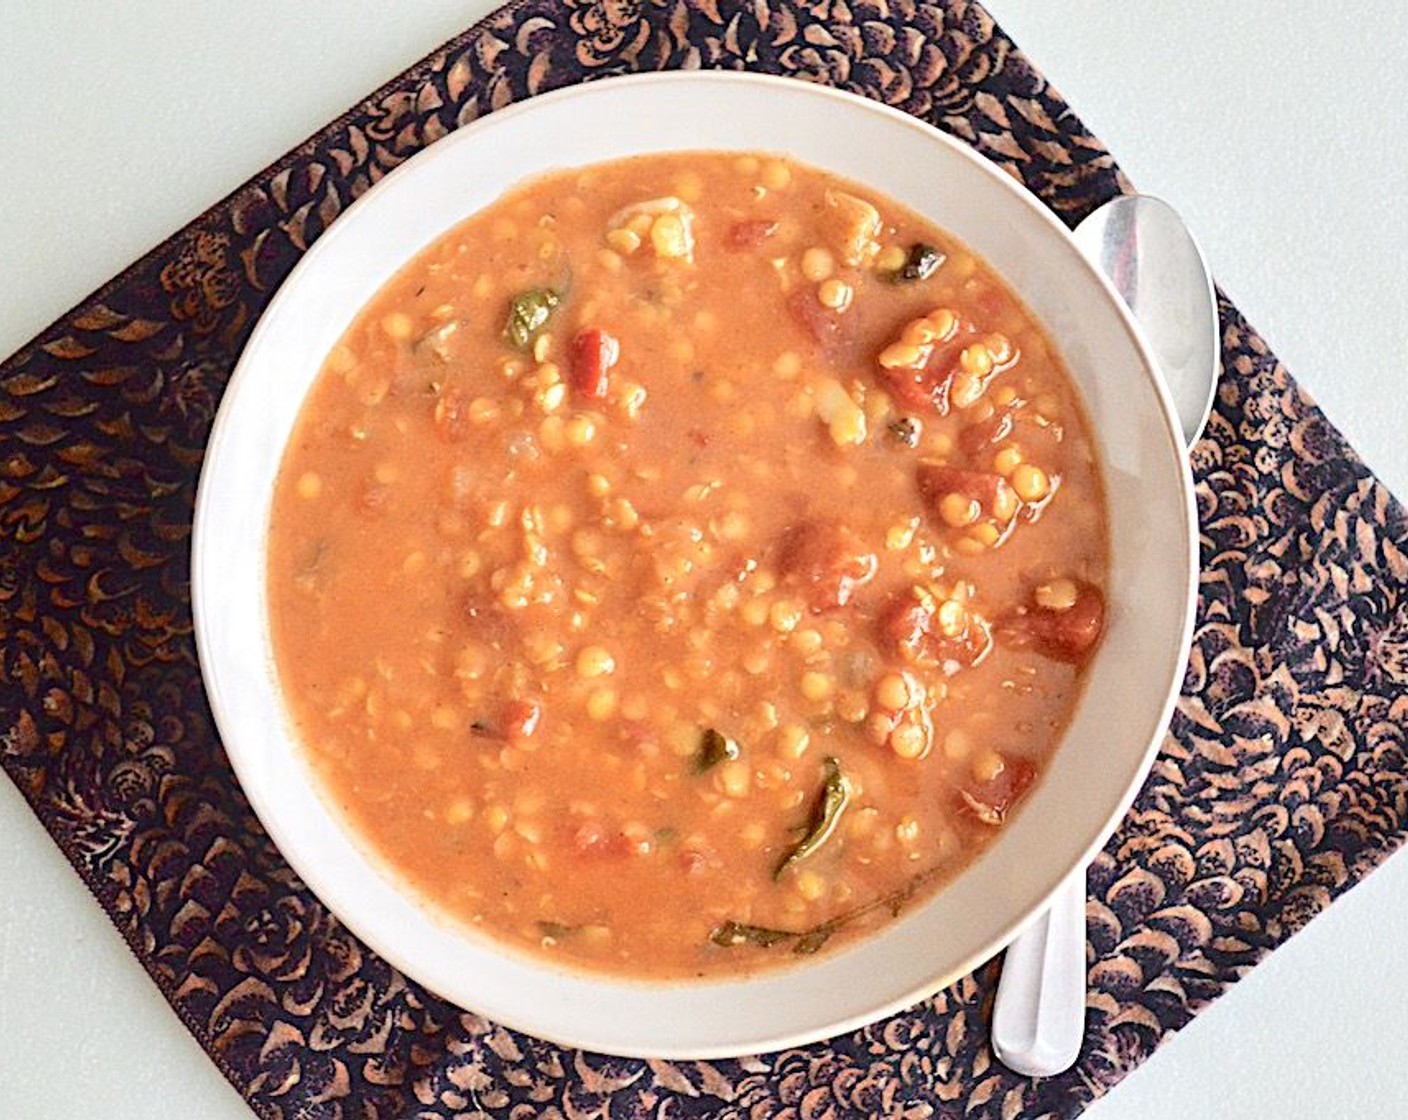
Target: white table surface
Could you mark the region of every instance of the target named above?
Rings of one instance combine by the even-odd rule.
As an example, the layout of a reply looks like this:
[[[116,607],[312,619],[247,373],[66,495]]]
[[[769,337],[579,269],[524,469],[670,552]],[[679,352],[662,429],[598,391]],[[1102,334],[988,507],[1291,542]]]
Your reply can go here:
[[[1173,201],[1200,236],[1218,279],[1391,487],[1408,496],[1408,263],[1408,142],[1400,121],[1408,96],[1408,6],[1389,0],[1319,10],[1278,0],[1119,4],[1088,0],[989,0],[996,16],[1116,153],[1138,186]],[[314,0],[225,4],[148,0],[102,5],[73,0],[0,0],[0,356],[8,354],[119,269],[355,101],[491,8],[484,0]],[[1090,1113],[1094,1120],[1408,1115],[1408,1042],[1400,1009],[1408,1004],[1408,857],[1381,869],[1212,1006]],[[6,1117],[243,1118],[250,1114],[169,1009],[7,780],[0,786],[0,1113]]]

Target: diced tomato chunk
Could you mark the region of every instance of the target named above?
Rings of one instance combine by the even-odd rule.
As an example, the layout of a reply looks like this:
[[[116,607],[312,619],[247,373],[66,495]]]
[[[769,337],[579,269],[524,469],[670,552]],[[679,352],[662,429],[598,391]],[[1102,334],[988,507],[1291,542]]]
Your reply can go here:
[[[520,740],[530,738],[536,731],[541,720],[542,710],[538,704],[529,701],[515,700],[505,704],[500,722],[503,734],[508,740]]]
[[[896,366],[892,368],[878,367],[878,376],[884,386],[906,407],[919,410],[929,409],[941,415],[947,415],[949,411],[949,396],[954,376],[958,369],[958,357],[965,339],[961,338],[945,345],[935,347],[921,367]]]
[[[1000,824],[1031,786],[1036,774],[1034,765],[1026,759],[1007,757],[1001,770],[989,780],[980,782],[970,775],[959,788],[960,803],[987,824]]]
[[[975,614],[968,612],[962,631],[953,635],[944,634],[938,616],[938,602],[915,588],[896,597],[878,619],[879,633],[882,643],[907,662],[916,666],[941,669],[948,675],[975,664],[985,656],[991,647],[991,638],[986,624]]]
[[[967,455],[976,456],[1012,435],[1014,426],[1014,415],[1018,404],[1014,402],[997,410],[987,421],[966,425],[959,436],[959,446]]]
[[[839,314],[822,306],[816,297],[814,290],[809,287],[794,291],[788,298],[786,305],[790,315],[824,350],[838,345],[842,340],[842,322]]]
[[[745,249],[758,247],[774,235],[779,227],[778,221],[767,219],[751,219],[736,222],[730,229],[727,239],[729,247],[735,249]]]
[[[855,534],[841,526],[809,520],[793,527],[783,537],[778,568],[784,577],[799,585],[811,610],[818,612],[846,606],[858,588],[871,580],[877,571],[877,557],[867,550]]]
[[[379,514],[387,507],[390,496],[390,487],[385,485],[373,483],[368,483],[358,492],[357,501],[358,512],[369,515]]]
[[[474,717],[468,721],[468,730],[476,737],[510,743],[519,743],[531,737],[539,728],[542,713],[541,706],[534,701],[516,700],[503,701],[488,697],[476,704]]]
[[[620,355],[619,341],[611,334],[599,328],[588,328],[581,331],[573,338],[571,346],[571,374],[573,388],[589,397],[604,398],[607,392],[609,370],[618,363]]]
[[[1017,645],[1029,645],[1045,656],[1056,660],[1074,664],[1082,663],[1093,650],[1103,633],[1105,620],[1105,601],[1100,589],[1082,581],[1077,581],[1075,602],[1068,608],[1059,610],[1034,604],[1004,619],[998,628],[1000,637]]]
[[[1001,475],[994,472],[974,471],[945,464],[921,463],[916,469],[916,481],[920,491],[935,513],[945,494],[955,493],[977,501],[986,515],[991,517],[998,508],[1016,509],[1016,501],[1009,484]]]
[[[572,838],[573,849],[579,856],[592,859],[612,859],[623,858],[631,854],[631,846],[627,837],[620,830],[610,830],[598,821],[593,820],[584,822],[575,829]]]

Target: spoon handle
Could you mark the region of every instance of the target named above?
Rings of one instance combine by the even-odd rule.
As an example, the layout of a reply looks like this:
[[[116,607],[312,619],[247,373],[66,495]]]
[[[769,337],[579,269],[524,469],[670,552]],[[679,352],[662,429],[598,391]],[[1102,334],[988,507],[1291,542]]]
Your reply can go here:
[[[1085,927],[1086,878],[1084,866],[1062,883],[1046,912],[1009,946],[1003,964],[990,1035],[996,1057],[1013,1071],[1029,1076],[1050,1076],[1069,1068],[1077,1058],[1084,1037],[1086,992]]]
[[[1202,251],[1176,212],[1166,203],[1150,196],[1132,195],[1115,198],[1092,213],[1073,231],[1077,247],[1112,283],[1154,351],[1189,447],[1198,439],[1212,404],[1219,366],[1220,340],[1215,291]],[[1068,1069],[1077,1060],[1084,1033],[1086,978],[1084,913],[1085,871],[1082,867],[1059,887],[1049,910],[1007,948],[990,1034],[995,1053],[1011,1070],[1030,1076],[1050,1076]]]

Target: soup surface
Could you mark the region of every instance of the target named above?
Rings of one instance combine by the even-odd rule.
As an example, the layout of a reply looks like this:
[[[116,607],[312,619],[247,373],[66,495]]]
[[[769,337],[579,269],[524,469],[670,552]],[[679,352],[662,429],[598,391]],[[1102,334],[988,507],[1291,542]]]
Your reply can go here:
[[[987,265],[927,221],[873,192],[786,160],[745,153],[659,155],[556,174],[516,190],[425,249],[367,305],[331,354],[304,406],[279,474],[270,529],[268,585],[277,667],[298,734],[329,794],[372,850],[442,912],[518,946],[587,968],[654,977],[733,974],[815,953],[875,927],[961,870],[999,831],[1056,746],[1102,628],[1106,535],[1099,477],[1080,408],[1049,339]]]

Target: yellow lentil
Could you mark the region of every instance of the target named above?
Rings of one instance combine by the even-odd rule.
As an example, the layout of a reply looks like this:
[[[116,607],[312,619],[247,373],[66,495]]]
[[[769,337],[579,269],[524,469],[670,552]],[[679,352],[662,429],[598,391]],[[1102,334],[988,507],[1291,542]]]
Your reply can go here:
[[[960,355],[960,364],[965,371],[976,377],[984,377],[991,373],[994,364],[992,355],[986,347],[980,344],[974,344],[964,348]]]
[[[988,747],[983,747],[976,751],[970,758],[970,771],[974,779],[982,784],[995,780],[1005,769],[1005,763],[1001,755],[996,751]]]
[[[577,655],[576,668],[578,675],[583,678],[596,678],[613,673],[616,667],[614,657],[605,648],[598,645],[591,645],[582,648]]]
[[[762,169],[762,183],[769,190],[778,191],[786,188],[791,182],[791,171],[785,163],[773,160],[765,164]]]
[[[916,760],[926,754],[929,748],[929,738],[924,727],[916,722],[900,722],[889,734],[889,743],[891,749],[898,757],[908,760]]]
[[[880,678],[877,682],[875,690],[876,702],[881,706],[896,712],[905,709],[910,704],[910,688],[903,675],[896,673],[890,673]]]
[[[806,728],[798,724],[788,724],[780,729],[778,743],[779,749],[785,757],[795,760],[801,758],[806,751],[810,743],[810,735]]]
[[[730,760],[718,767],[716,783],[721,792],[732,798],[742,798],[748,795],[751,785],[751,774],[748,764],[741,760]]]
[[[773,603],[769,611],[769,619],[774,629],[781,633],[789,633],[796,629],[802,618],[802,609],[800,604],[792,600],[780,600]]]
[[[392,312],[383,317],[381,324],[383,332],[390,338],[397,341],[404,341],[409,339],[414,331],[414,323],[410,316],[402,312]]]
[[[564,430],[564,434],[567,444],[576,447],[584,447],[590,445],[596,437],[596,423],[590,416],[578,414],[567,420]]]
[[[628,256],[639,250],[641,243],[641,238],[635,231],[625,228],[611,230],[607,235],[607,243],[612,250],[624,256]]]
[[[957,493],[949,493],[944,495],[939,504],[939,513],[944,522],[951,527],[960,528],[972,524],[981,514],[981,508],[977,500]]]
[[[444,813],[444,821],[451,826],[463,824],[471,820],[474,814],[473,803],[466,798],[457,798],[448,805]]]
[[[967,624],[966,612],[962,604],[955,600],[949,599],[940,604],[937,615],[941,631],[945,636],[951,638],[961,636]]]
[[[761,597],[756,597],[745,603],[740,612],[742,618],[749,626],[761,626],[769,621],[771,610],[769,602]]]
[[[817,702],[825,700],[831,695],[833,688],[832,678],[825,674],[814,670],[803,673],[799,683],[801,693],[808,701]]]
[[[1008,522],[1015,515],[1017,506],[1017,493],[1011,485],[999,485],[996,490],[992,505],[991,513],[994,518],[1000,522]],[[1021,470],[1021,464],[1013,470]]]
[[[826,882],[819,874],[812,870],[806,869],[797,874],[794,881],[794,886],[798,894],[807,901],[812,902],[820,900],[826,894]]]
[[[1011,477],[1011,484],[1018,497],[1027,502],[1038,502],[1048,495],[1050,488],[1049,478],[1043,470],[1029,463],[1022,463],[1015,468]]]
[[[837,412],[828,425],[828,432],[833,442],[839,446],[849,446],[863,444],[867,435],[867,427],[865,415],[861,409],[853,406],[844,407]]]
[[[876,258],[876,266],[880,271],[889,272],[897,272],[904,266],[908,258],[908,252],[900,245],[891,245],[884,248]]]
[[[1000,449],[994,456],[993,466],[995,471],[1005,477],[1010,477],[1015,469],[1022,461],[1022,453],[1017,446],[1009,444]]]
[[[961,761],[967,758],[971,752],[973,745],[972,739],[968,732],[961,728],[952,728],[944,737],[942,744],[942,750],[945,757],[951,761]]]
[[[844,311],[850,306],[854,293],[852,286],[839,278],[833,277],[820,282],[817,292],[817,298],[823,306],[833,310]]]
[[[690,251],[686,229],[680,217],[672,213],[665,213],[656,218],[650,229],[650,234],[652,245],[659,256],[664,258],[675,259],[687,257]]]
[[[300,475],[297,484],[297,491],[300,497],[309,500],[317,499],[323,490],[322,478],[316,473],[309,470]]]
[[[587,715],[594,721],[603,722],[611,718],[615,713],[618,699],[616,691],[609,687],[604,686],[593,690],[588,696],[585,707]]]
[[[970,531],[971,538],[984,548],[990,548],[996,545],[1001,537],[1001,533],[997,526],[990,523],[983,523],[972,527]]]
[[[1034,592],[1034,599],[1037,605],[1045,609],[1060,611],[1067,610],[1074,606],[1077,596],[1077,590],[1073,581],[1067,578],[1058,578],[1037,586]]]
[[[821,247],[811,247],[804,252],[801,259],[800,267],[803,277],[812,283],[819,283],[831,277],[835,268],[835,261],[829,250]]]

